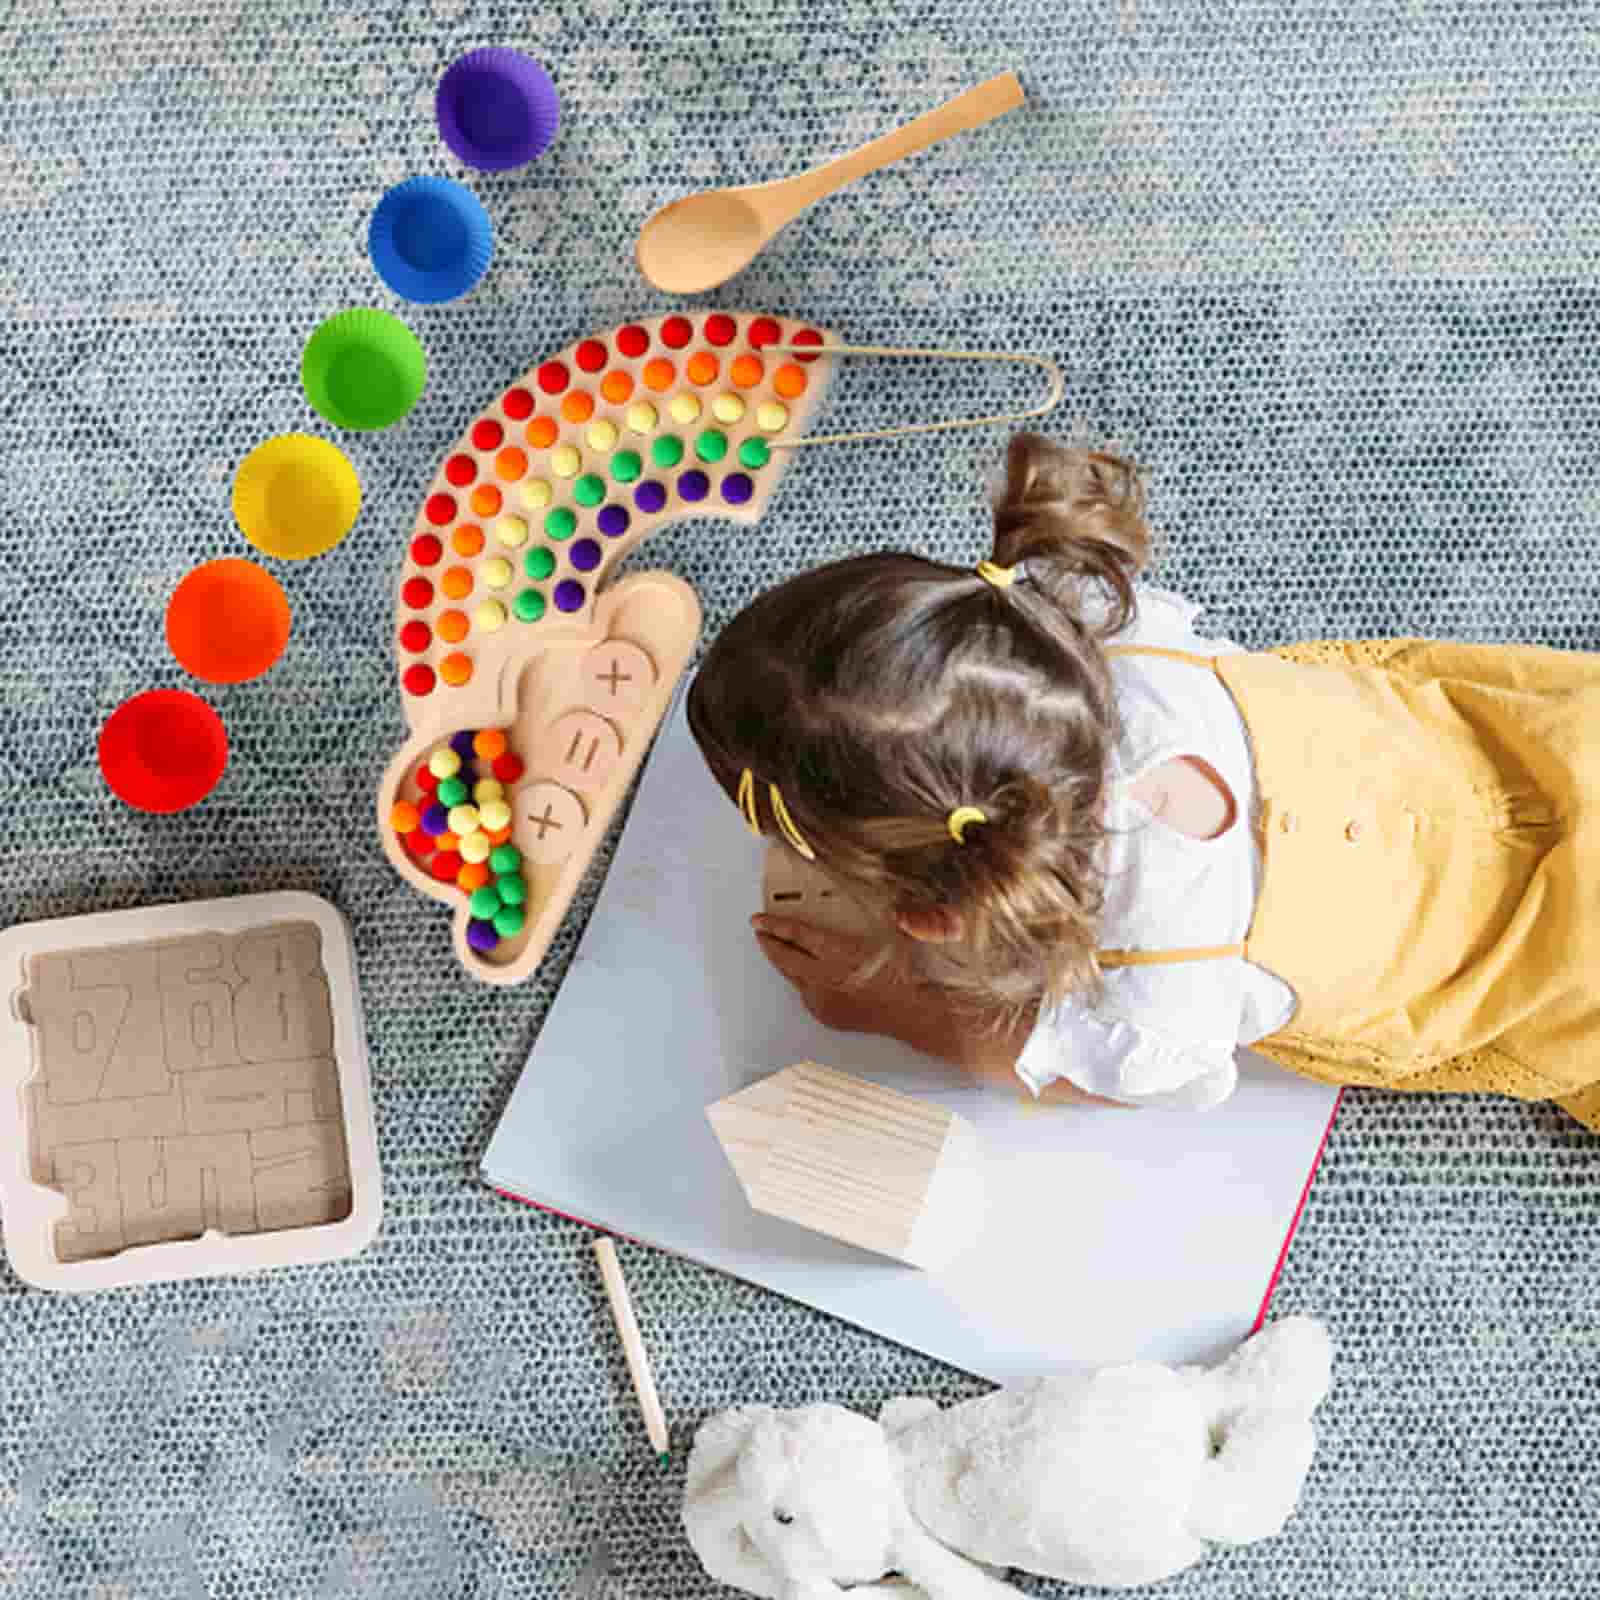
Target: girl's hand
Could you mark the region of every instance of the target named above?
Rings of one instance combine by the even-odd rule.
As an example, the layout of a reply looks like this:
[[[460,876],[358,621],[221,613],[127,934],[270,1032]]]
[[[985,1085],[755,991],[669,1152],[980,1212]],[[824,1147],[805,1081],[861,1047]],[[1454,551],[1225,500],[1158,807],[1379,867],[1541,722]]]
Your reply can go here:
[[[877,939],[821,928],[798,919],[763,914],[751,918],[757,941],[767,959],[796,988],[809,1013],[826,1026],[846,1031],[899,1034],[900,1014],[920,987],[886,970],[855,986],[849,981],[881,946]]]

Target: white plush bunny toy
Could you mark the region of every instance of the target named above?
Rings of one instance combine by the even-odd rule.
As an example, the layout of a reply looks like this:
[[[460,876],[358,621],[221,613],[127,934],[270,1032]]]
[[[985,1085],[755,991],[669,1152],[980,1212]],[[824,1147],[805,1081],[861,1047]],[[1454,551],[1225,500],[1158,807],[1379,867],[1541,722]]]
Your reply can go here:
[[[1321,1324],[1298,1316],[1270,1325],[1215,1369],[1139,1363],[1009,1387],[943,1411],[927,1399],[893,1399],[877,1422],[825,1403],[785,1412],[762,1406],[736,1407],[701,1425],[689,1463],[684,1517],[689,1540],[711,1577],[753,1594],[780,1600],[824,1600],[844,1590],[902,1600],[996,1600],[1021,1593],[992,1573],[1008,1567],[1091,1586],[1126,1587],[1162,1580],[1199,1560],[1209,1544],[1244,1545],[1279,1532],[1296,1505],[1315,1447],[1310,1417],[1329,1387],[1330,1345]],[[895,1574],[909,1583],[880,1583]]]

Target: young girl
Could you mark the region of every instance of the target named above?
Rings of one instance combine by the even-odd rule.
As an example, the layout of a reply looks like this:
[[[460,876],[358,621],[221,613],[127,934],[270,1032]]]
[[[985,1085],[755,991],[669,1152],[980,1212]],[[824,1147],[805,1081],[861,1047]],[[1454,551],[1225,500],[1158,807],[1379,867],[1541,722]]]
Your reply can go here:
[[[1326,1082],[1549,1099],[1600,1130],[1600,654],[1406,640],[1313,643],[1254,653],[1194,634],[1195,607],[1134,582],[1150,551],[1141,487],[1128,462],[1022,435],[1010,447],[991,558],[968,570],[901,553],[849,558],[797,577],[758,598],[715,642],[688,698],[691,726],[713,773],[755,831],[775,835],[879,911],[893,934],[885,947],[779,917],[754,919],[760,946],[824,1023],[891,1035],[983,1077],[1021,1078],[1035,1094],[1126,1106],[1214,1106],[1235,1088],[1235,1047],[1247,1043],[1289,1069]]]

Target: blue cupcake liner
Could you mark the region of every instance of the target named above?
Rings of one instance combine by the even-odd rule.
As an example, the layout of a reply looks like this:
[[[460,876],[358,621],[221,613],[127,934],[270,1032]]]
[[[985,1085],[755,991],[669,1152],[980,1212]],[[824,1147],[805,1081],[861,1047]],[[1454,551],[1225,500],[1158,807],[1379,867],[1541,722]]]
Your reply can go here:
[[[486,48],[458,58],[440,79],[434,106],[441,135],[452,152],[466,164],[485,171],[507,171],[537,158],[553,141],[559,128],[559,98],[554,84],[541,64],[524,54],[509,48]]]
[[[389,189],[374,210],[369,228],[368,247],[373,266],[386,285],[400,297],[416,303],[431,304],[452,300],[468,292],[483,276],[493,256],[493,228],[488,214],[470,189],[449,179],[417,176]]]

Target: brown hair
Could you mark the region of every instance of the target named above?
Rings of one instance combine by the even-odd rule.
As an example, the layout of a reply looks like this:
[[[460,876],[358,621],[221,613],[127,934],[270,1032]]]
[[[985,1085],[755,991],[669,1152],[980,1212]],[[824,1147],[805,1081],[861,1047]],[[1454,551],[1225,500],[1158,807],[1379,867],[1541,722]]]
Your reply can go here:
[[[1012,440],[995,506],[992,562],[1005,569],[1027,564],[1009,588],[998,588],[975,571],[897,552],[844,559],[797,576],[760,596],[725,628],[709,651],[687,700],[690,726],[717,781],[736,800],[743,771],[751,771],[762,831],[782,835],[767,788],[776,785],[794,825],[824,868],[886,912],[934,905],[952,908],[963,918],[960,944],[919,950],[924,975],[1004,1013],[1092,982],[1107,761],[1117,723],[1102,640],[1127,625],[1134,607],[1133,578],[1148,559],[1150,541],[1137,469],[1113,454],[1064,447],[1025,433]],[[961,844],[949,832],[948,815],[958,806],[980,806],[988,822],[968,824]]]

